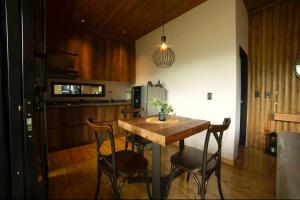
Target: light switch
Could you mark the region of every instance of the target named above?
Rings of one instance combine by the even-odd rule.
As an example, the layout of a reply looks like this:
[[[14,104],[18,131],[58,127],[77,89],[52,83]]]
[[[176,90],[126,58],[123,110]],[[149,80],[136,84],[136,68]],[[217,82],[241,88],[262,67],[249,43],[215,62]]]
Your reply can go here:
[[[212,93],[210,92],[208,93],[207,94],[207,100],[212,100]]]

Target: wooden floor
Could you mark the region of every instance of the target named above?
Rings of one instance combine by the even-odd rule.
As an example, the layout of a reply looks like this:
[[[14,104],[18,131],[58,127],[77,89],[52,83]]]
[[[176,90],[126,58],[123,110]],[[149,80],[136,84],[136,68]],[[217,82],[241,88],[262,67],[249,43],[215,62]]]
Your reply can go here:
[[[55,152],[49,154],[49,199],[92,199],[95,191],[96,172],[95,146],[93,144]],[[250,148],[240,148],[239,153],[239,157],[234,167],[224,164],[222,166],[222,186],[225,199],[275,199],[275,193],[276,158],[266,154],[261,150]],[[188,184],[185,180],[187,176],[184,174],[174,179],[169,197],[171,199],[193,199],[198,198],[196,184],[192,178]],[[146,189],[143,183],[126,184],[123,188],[121,199],[147,199]],[[162,174],[168,174],[170,165],[169,157],[179,149],[175,145],[162,148]],[[205,198],[219,198],[216,181],[216,179],[213,175],[208,185],[208,191]],[[111,191],[107,179],[103,175],[101,184],[100,198],[111,199]],[[124,138],[116,138],[116,145],[117,149],[124,149]],[[145,154],[149,161],[149,171],[151,175],[151,151],[147,151]],[[110,147],[108,143],[103,147],[105,151],[109,152]]]

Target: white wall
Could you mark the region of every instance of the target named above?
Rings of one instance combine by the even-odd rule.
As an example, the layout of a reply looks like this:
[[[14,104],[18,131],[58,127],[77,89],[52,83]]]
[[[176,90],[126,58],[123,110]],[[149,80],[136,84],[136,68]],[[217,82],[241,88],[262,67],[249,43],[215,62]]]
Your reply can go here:
[[[160,69],[155,66],[152,60],[152,56],[156,47],[160,45],[161,27],[142,37],[136,41],[136,78],[137,84],[146,84],[148,80],[155,82],[159,79],[163,82],[168,90],[168,100],[174,106],[176,114],[189,117],[209,120],[213,123],[221,123],[224,117],[229,117],[233,120],[228,132],[225,133],[223,143],[223,157],[233,160],[234,158],[236,126],[237,84],[237,61],[236,0],[209,0],[166,24],[165,28],[167,37],[167,43],[171,46],[174,51],[176,56],[175,63],[169,68]],[[187,139],[185,144],[199,148],[203,146],[205,134],[198,134]],[[207,92],[212,92],[212,96],[213,100],[207,100]]]

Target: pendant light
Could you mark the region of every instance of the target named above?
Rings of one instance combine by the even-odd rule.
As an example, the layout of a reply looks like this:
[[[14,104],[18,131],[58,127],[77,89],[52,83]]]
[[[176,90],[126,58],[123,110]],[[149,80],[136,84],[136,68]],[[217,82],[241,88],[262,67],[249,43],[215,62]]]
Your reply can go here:
[[[153,61],[156,65],[158,67],[163,68],[170,67],[174,62],[175,58],[175,54],[171,48],[167,46],[166,39],[166,37],[164,33],[165,15],[165,0],[163,0],[163,33],[161,37],[161,46],[156,49],[153,55]]]

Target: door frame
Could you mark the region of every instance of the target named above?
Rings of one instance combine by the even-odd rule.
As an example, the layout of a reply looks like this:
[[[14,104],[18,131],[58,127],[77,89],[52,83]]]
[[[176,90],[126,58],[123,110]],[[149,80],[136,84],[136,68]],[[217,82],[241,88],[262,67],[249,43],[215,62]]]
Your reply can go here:
[[[7,125],[5,122],[5,117],[3,116],[7,116],[7,111],[5,110],[6,106],[4,104],[4,97],[5,95],[4,90],[5,76],[3,75],[5,67],[6,67],[6,61],[5,42],[4,34],[5,32],[5,27],[3,21],[3,15],[1,15],[0,18],[0,28],[1,26],[0,35],[0,170],[0,199],[8,199],[10,198],[9,193],[10,188],[9,177],[9,150],[8,152],[9,146],[8,147],[9,141],[9,139],[7,133]],[[0,8],[1,12],[0,13],[3,14],[3,6],[4,4],[1,0]]]
[[[4,26],[1,26],[1,62],[1,81],[0,107],[0,111],[5,110],[0,114],[0,118],[1,130],[0,137],[4,137],[7,141],[7,153],[1,144],[0,153],[0,159],[6,161],[8,168],[6,178],[1,178],[0,183],[5,182],[9,182],[9,189],[5,189],[9,198],[16,199],[29,199],[46,198],[46,192],[43,188],[46,183],[42,182],[42,188],[40,188],[38,177],[40,167],[44,168],[47,163],[45,152],[41,152],[40,159],[38,159],[38,148],[45,150],[45,143],[38,140],[44,139],[44,135],[40,136],[35,128],[44,125],[38,119],[43,118],[44,112],[38,113],[42,108],[35,103],[43,93],[42,84],[46,82],[46,76],[40,77],[45,72],[44,53],[44,22],[44,0],[1,0],[1,21]],[[36,122],[34,118],[37,112],[39,116]],[[48,172],[41,169],[42,176]]]
[[[6,122],[7,130],[7,134],[9,137],[9,149],[10,171],[9,177],[10,183],[10,198],[15,199],[24,198],[25,191],[24,190],[24,146],[23,129],[22,106],[22,58],[21,41],[22,43],[21,29],[20,0],[2,0],[1,3],[2,19],[4,31],[3,32],[5,51],[5,64],[2,68],[3,83],[4,101],[5,107],[7,110]]]
[[[247,143],[247,113],[248,93],[248,56],[241,46],[239,49],[240,55],[240,67],[241,87],[240,112],[240,126],[239,145],[245,146]]]

